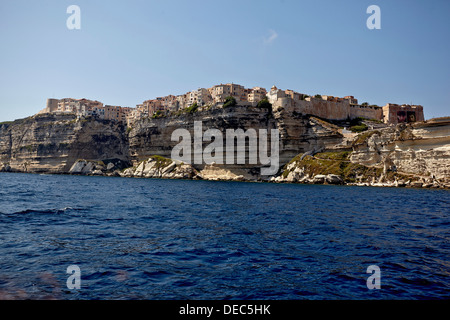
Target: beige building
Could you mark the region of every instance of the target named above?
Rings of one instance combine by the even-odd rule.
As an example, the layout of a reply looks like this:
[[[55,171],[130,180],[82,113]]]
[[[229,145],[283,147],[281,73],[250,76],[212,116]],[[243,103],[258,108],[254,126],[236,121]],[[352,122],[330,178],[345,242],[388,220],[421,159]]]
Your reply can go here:
[[[85,117],[91,117],[89,116],[95,117],[101,119],[105,119],[105,107],[86,104],[83,104],[80,109],[77,113],[77,115]]]
[[[211,95],[208,89],[202,88],[200,88],[196,91],[197,103],[199,106],[203,106],[207,105],[212,104],[213,100]]]
[[[355,96],[346,96],[342,99],[348,100],[351,106],[352,105],[358,105],[358,100],[353,97]]]
[[[197,103],[198,105],[197,98],[197,90],[193,91],[192,91],[188,93],[187,105],[188,107],[194,104],[195,103]]]
[[[82,98],[84,99],[62,98],[64,99],[48,99],[47,104],[47,109],[51,110],[49,112],[74,113],[78,115],[91,115],[97,110],[101,113],[101,109],[103,108],[103,104],[101,102]]]
[[[221,84],[222,85],[217,85],[212,87],[210,92],[214,103],[217,103],[224,102],[226,97],[230,96],[231,94],[230,86]]]
[[[297,101],[304,100],[305,96],[305,94],[299,93],[289,89],[287,89],[286,91],[285,89],[285,94],[295,101]]]
[[[226,98],[231,96],[235,98],[237,102],[243,101],[247,101],[248,99],[247,95],[243,86],[231,83],[233,84],[222,84],[214,86],[210,89],[211,98],[214,103],[220,103],[225,102]]]
[[[59,99],[57,111],[59,112],[66,113],[76,113],[77,109],[77,106],[81,107],[78,99],[68,98],[64,98],[60,100]]]
[[[48,99],[45,109],[40,112],[56,112],[73,113],[79,116],[93,116],[98,118],[125,122],[129,125],[142,118],[150,117],[159,111],[163,112],[174,111],[187,108],[196,102],[199,106],[211,105],[225,102],[226,98],[230,96],[243,106],[253,106],[266,97],[274,108],[285,108],[307,115],[312,115],[331,120],[344,120],[358,118],[381,120],[390,124],[424,121],[423,106],[388,104],[383,107],[372,105],[360,105],[353,96],[337,97],[325,95],[311,97],[289,89],[285,90],[279,89],[274,85],[268,93],[263,87],[245,88],[239,84],[229,83],[214,86],[208,89],[202,88],[177,96],[171,95],[145,101],[134,108],[123,108],[119,106],[103,106],[102,102],[85,99],[66,98],[62,99]]]
[[[256,102],[256,103],[260,101],[266,97],[267,93],[266,89],[259,87],[255,87],[251,89],[250,89],[247,95],[247,101],[252,102]]]
[[[138,104],[136,108],[130,108],[130,110],[126,115],[126,122],[129,127],[136,121],[142,118],[142,112],[139,106]]]
[[[188,107],[189,95],[191,93],[187,93],[185,94],[176,96],[176,98],[178,105],[178,110],[181,109],[183,109]]]
[[[167,95],[169,96],[162,97],[161,101],[163,109],[167,110],[174,111],[178,109],[178,104],[177,97],[173,95]]]
[[[127,123],[129,114],[131,113],[132,109],[128,107],[105,105],[104,110],[105,110],[104,119],[106,120],[110,120],[125,123]]]
[[[118,106],[105,105],[105,113],[104,118],[105,120],[109,120],[120,121],[121,117],[121,108],[122,107]]]
[[[155,98],[157,99],[147,100],[142,103],[143,113],[148,114],[146,115],[151,116],[157,111],[163,111],[164,109],[162,103],[162,98]]]
[[[322,99],[323,100],[333,102],[341,102],[345,100],[346,100],[348,99],[333,96],[323,95],[322,96],[321,95]],[[349,102],[350,104],[350,101]]]
[[[125,123],[127,123],[127,119],[128,119],[130,113],[132,112],[133,108],[127,107],[121,107],[120,122]]]

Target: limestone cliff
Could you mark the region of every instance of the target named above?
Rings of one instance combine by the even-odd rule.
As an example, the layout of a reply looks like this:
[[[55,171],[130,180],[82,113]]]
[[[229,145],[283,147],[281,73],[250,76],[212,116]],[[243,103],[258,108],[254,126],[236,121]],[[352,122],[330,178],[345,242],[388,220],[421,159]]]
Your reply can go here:
[[[278,177],[273,177],[271,181],[280,182],[323,183],[341,184],[341,182],[350,184],[382,186],[450,187],[450,118],[442,118],[414,124],[405,124],[374,130],[367,131],[355,137],[351,151],[335,150],[335,152],[311,153],[300,154],[292,159],[284,168],[283,173]],[[330,176],[338,177],[341,179],[334,179]]]
[[[80,119],[73,115],[43,114],[0,125],[0,171],[87,174],[135,177],[174,178],[222,180],[270,180],[280,182],[328,183],[332,184],[355,183],[374,185],[386,185],[445,186],[450,184],[450,118],[438,119],[425,122],[370,130],[359,135],[352,141],[352,136],[342,134],[341,128],[318,118],[302,114],[292,106],[276,106],[269,108],[242,106],[225,107],[218,105],[194,112],[182,111],[167,117],[142,119],[129,128],[112,121],[101,121],[90,118]],[[279,145],[280,174],[261,178],[259,164],[227,164],[191,165],[170,159],[172,150],[179,141],[171,141],[173,130],[183,128],[193,134],[195,121],[202,124],[202,131],[216,129],[225,134],[226,129],[278,129],[280,134]],[[211,142],[203,141],[201,150]]]
[[[150,118],[139,120],[129,129],[115,122],[109,121],[101,121],[90,118],[78,119],[72,114],[40,114],[0,126],[0,169],[13,171],[32,172],[67,173],[76,161],[80,159],[104,162],[108,159],[118,159],[124,162],[131,160],[134,165],[154,155],[170,158],[172,149],[179,142],[170,140],[175,129],[186,128],[193,136],[194,122],[201,122],[204,132],[208,129],[217,129],[225,134],[226,129],[258,130],[263,129],[278,129],[280,134],[279,166],[288,162],[298,153],[310,150],[321,150],[332,148],[343,141],[343,137],[339,132],[338,128],[320,119],[300,114],[293,109],[278,107],[272,109],[246,106],[223,107],[223,105],[217,105],[192,113],[181,111],[173,115],[154,119]],[[258,180],[260,171],[260,164],[249,164],[247,151],[244,164],[228,164],[220,167],[222,176],[237,177],[243,176]],[[203,169],[205,163],[193,165],[198,170]],[[204,141],[200,153],[210,142]],[[210,167],[209,176],[218,170]]]
[[[280,165],[284,165],[300,152],[304,152],[312,149],[323,150],[331,148],[343,142],[343,137],[336,126],[316,118],[300,114],[296,110],[279,107],[271,109],[245,106],[237,106],[225,108],[219,105],[205,110],[192,113],[180,113],[174,116],[154,119],[148,118],[135,123],[129,134],[130,148],[130,156],[136,162],[154,155],[160,155],[166,157],[171,157],[171,151],[178,142],[171,141],[172,132],[179,128],[187,129],[193,137],[194,131],[194,121],[201,121],[204,131],[208,129],[219,129],[225,137],[226,129],[241,129],[246,130],[250,128],[257,130],[262,129],[278,129],[280,134],[280,148],[279,153]],[[259,166],[249,164],[247,152],[245,165],[226,165],[226,170],[235,171],[237,176],[250,173],[259,173]],[[198,169],[204,169],[204,164],[193,164]],[[204,141],[201,150],[205,148],[210,142]]]
[[[125,128],[121,125],[108,121],[99,121],[87,119],[78,119],[73,115],[43,114],[0,125],[0,164],[4,170],[26,172],[66,173],[78,159],[102,160],[107,159],[117,159],[128,162],[128,143]]]
[[[73,164],[69,171],[70,174],[83,175],[94,175],[122,177],[147,178],[182,179],[203,179],[202,175],[190,165],[174,160],[158,156],[153,156],[141,161],[137,165],[120,170],[120,168],[112,162],[109,162],[107,166],[103,161],[96,161],[80,159]]]
[[[384,172],[388,170],[392,170],[405,173],[409,173],[426,178],[433,178],[450,183],[450,118],[443,118],[408,125],[403,124],[380,130],[371,131],[362,135],[355,141],[350,159],[353,162],[369,166],[383,166]]]

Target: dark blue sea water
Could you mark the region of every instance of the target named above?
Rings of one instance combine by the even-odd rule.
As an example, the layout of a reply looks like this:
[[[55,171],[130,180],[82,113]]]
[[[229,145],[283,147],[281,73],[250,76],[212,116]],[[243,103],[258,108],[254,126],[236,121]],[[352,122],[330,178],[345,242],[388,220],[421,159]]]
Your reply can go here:
[[[450,297],[450,191],[430,190],[253,183],[193,181],[20,174],[0,173],[0,299],[274,299],[441,299]],[[370,265],[378,265],[381,271],[381,289],[369,290],[365,282],[369,276],[366,271]],[[65,284],[70,275],[65,272],[69,265],[77,265],[81,271],[81,288],[69,290]]]

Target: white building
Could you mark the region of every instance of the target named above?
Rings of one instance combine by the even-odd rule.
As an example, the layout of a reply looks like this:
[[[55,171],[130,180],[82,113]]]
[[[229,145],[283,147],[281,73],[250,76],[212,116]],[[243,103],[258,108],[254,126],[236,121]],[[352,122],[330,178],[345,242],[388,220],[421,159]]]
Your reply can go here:
[[[286,96],[286,92],[280,89],[279,89],[274,85],[271,89],[267,94],[267,97],[270,103],[273,104],[279,99],[287,97]]]

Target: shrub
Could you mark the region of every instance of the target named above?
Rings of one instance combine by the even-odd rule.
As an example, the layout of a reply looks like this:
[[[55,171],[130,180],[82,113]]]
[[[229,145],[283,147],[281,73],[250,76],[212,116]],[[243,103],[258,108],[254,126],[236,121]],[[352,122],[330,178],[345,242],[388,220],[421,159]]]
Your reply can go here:
[[[373,130],[375,131],[369,131],[361,134],[357,136],[357,137],[353,142],[352,147],[354,147],[357,145],[365,143],[370,137],[376,134],[376,135],[380,135],[380,132],[377,130]]]
[[[356,117],[358,118],[351,119],[350,122],[350,126],[362,125],[361,124],[364,119],[365,121],[365,119],[361,117]]]
[[[363,124],[353,126],[351,127],[350,128],[351,131],[357,133],[363,132],[368,130],[368,126],[366,124],[362,123]]]
[[[159,110],[155,112],[152,116],[153,120],[154,119],[160,118],[165,116],[164,115],[162,111]]]
[[[149,158],[151,158],[156,161],[156,163],[155,167],[158,169],[164,168],[165,167],[172,163],[172,160],[161,156],[159,155],[154,155]]]
[[[185,112],[193,114],[194,113],[198,110],[198,105],[199,104],[195,103],[185,109]]]
[[[236,99],[234,97],[230,96],[225,99],[224,107],[223,105],[224,108],[229,107],[231,107],[237,105]]]
[[[368,126],[364,123],[363,122],[364,118],[358,117],[359,118],[352,119],[350,122],[350,131],[358,133],[368,130]]]
[[[272,108],[272,105],[267,98],[266,98],[262,99],[262,100],[258,102],[257,106],[260,108],[265,108],[269,109]]]

